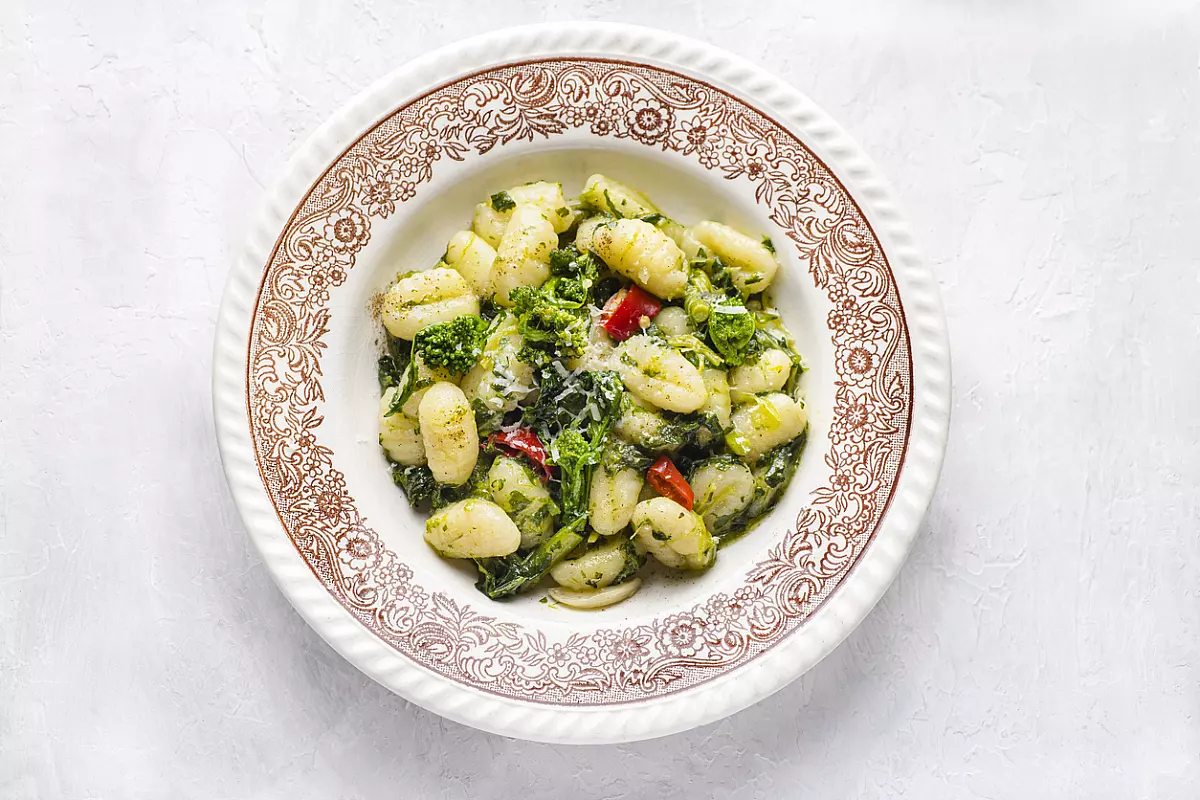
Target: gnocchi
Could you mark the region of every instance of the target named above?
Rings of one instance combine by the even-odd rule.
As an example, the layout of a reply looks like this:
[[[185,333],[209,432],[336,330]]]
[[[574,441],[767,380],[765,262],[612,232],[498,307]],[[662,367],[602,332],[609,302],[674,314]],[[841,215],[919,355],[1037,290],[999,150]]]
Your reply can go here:
[[[781,349],[774,348],[762,352],[755,361],[735,367],[729,374],[729,387],[734,391],[754,395],[771,392],[776,392],[783,388],[791,375],[793,364],[791,357]]]
[[[664,496],[641,501],[634,510],[632,521],[637,542],[652,556],[666,567],[683,570],[702,570],[712,565],[716,557],[716,544],[700,516]]]
[[[628,527],[643,484],[643,471],[637,463],[628,458],[623,448],[610,444],[601,463],[593,475],[589,495],[589,520],[593,529],[604,536],[613,536]]]
[[[499,457],[493,463],[488,473],[488,489],[494,502],[507,513],[517,526],[521,534],[521,547],[530,548],[544,541],[553,530],[558,510],[549,492],[533,475],[529,468],[515,458]]]
[[[631,338],[620,346],[617,361],[617,369],[626,387],[635,395],[644,401],[661,409],[683,413],[696,411],[704,405],[707,393],[700,371],[679,352],[646,336],[642,335]]]
[[[557,246],[558,239],[553,227],[536,206],[518,206],[513,213],[503,237],[499,244],[491,278],[491,288],[495,301],[502,306],[508,307],[512,305],[510,292],[518,286],[539,286],[550,277],[549,256]]]
[[[640,217],[655,213],[659,211],[646,196],[631,187],[601,174],[594,174],[587,179],[580,195],[580,201],[591,209],[618,217],[629,218]]]
[[[551,599],[566,609],[601,609],[638,593],[649,557],[669,569],[698,573],[715,563],[717,550],[771,511],[786,491],[805,444],[808,416],[794,378],[802,368],[793,340],[764,294],[781,268],[770,245],[710,220],[688,227],[664,215],[644,194],[610,176],[589,176],[577,201],[566,196],[560,183],[538,180],[497,192],[476,206],[468,227],[452,234],[436,267],[400,275],[375,304],[385,333],[379,365],[379,444],[395,482],[414,507],[429,511],[423,536],[430,547],[446,558],[473,559],[480,592],[497,600],[544,585]]]
[[[436,268],[423,272],[413,273],[399,279],[386,293],[383,299],[381,311],[384,326],[391,335],[400,339],[411,340],[419,330],[427,326],[452,320],[463,315],[478,315],[480,308],[478,299],[465,279],[455,270],[447,268]]]
[[[716,457],[702,462],[693,473],[690,483],[695,495],[694,510],[701,515],[707,530],[715,534],[726,529],[728,521],[735,518],[746,509],[754,498],[756,485],[754,476],[749,467],[734,457]]]
[[[689,334],[693,332],[691,323],[686,311],[680,306],[666,306],[654,318],[654,323],[666,336],[680,336]]]
[[[707,397],[701,411],[714,419],[722,430],[728,429],[731,423],[731,396],[727,373],[723,370],[715,368],[707,368],[702,371],[701,376],[705,386]]]
[[[734,284],[745,295],[759,293],[771,286],[779,267],[779,263],[773,250],[763,241],[756,240],[726,225],[711,221],[704,221],[691,228],[688,233],[697,245],[721,259],[729,270]]]
[[[444,258],[445,263],[456,270],[470,285],[475,294],[481,297],[491,296],[491,279],[492,269],[496,256],[496,250],[485,239],[471,231],[460,231],[449,241]]]
[[[634,578],[626,582],[598,589],[582,590],[573,590],[560,587],[553,587],[548,592],[550,597],[557,602],[570,607],[585,610],[593,610],[603,608],[624,601],[637,592],[642,583],[641,578]]]
[[[561,233],[569,229],[574,221],[574,213],[569,207],[564,198],[561,184],[542,181],[537,181],[514,187],[494,195],[487,201],[477,205],[472,230],[493,248],[498,247],[514,213],[515,208],[526,206],[535,208],[551,225],[556,233]]]
[[[592,235],[591,248],[610,267],[654,295],[669,300],[682,297],[688,280],[684,254],[673,240],[654,226],[640,219],[617,219],[597,227]]]
[[[618,582],[624,576],[631,575],[642,563],[644,556],[638,552],[633,541],[614,537],[574,558],[563,561],[551,568],[550,576],[559,586],[576,591],[603,588]]]
[[[380,400],[380,425],[379,442],[390,459],[398,463],[411,466],[420,466],[426,463],[425,449],[417,420],[402,410],[388,414],[400,388],[392,387],[385,391]]]
[[[776,392],[759,397],[737,409],[732,415],[731,424],[733,429],[726,435],[726,444],[729,450],[739,456],[753,460],[770,450],[794,439],[802,433],[807,425],[807,412],[803,404],[785,394]]]
[[[475,467],[479,449],[479,439],[473,412],[462,390],[450,382],[442,381],[428,388],[419,402],[418,418],[427,461],[434,478],[442,483],[454,486],[463,484],[469,479]]]
[[[516,525],[498,505],[486,499],[472,497],[458,502],[434,514],[425,523],[425,541],[441,555],[450,558],[485,558],[509,555],[520,547],[521,535]]]

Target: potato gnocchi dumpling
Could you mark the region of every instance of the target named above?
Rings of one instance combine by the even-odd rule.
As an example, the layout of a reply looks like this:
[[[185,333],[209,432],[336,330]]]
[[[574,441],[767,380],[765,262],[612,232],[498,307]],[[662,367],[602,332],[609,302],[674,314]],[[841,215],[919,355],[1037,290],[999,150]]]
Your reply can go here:
[[[707,395],[705,384],[698,368],[686,359],[683,354],[648,336],[640,335],[630,339],[618,348],[617,369],[627,388],[644,402],[665,410],[685,413],[695,411],[704,405]]]
[[[781,349],[774,348],[762,352],[754,361],[735,367],[729,374],[729,388],[734,391],[749,394],[759,394],[779,391],[787,382],[793,367],[792,358]]]
[[[520,545],[521,535],[516,525],[498,505],[486,499],[472,497],[455,503],[431,516],[426,522],[425,539],[439,554],[449,558],[481,558],[505,556],[515,552]]]
[[[637,592],[643,581],[639,578],[634,578],[626,582],[598,589],[580,590],[567,589],[560,586],[553,587],[548,590],[548,594],[554,601],[573,608],[584,610],[594,610],[610,606],[623,601]]]
[[[480,308],[478,298],[462,275],[450,268],[435,268],[424,272],[412,273],[401,278],[389,288],[383,299],[382,308],[382,320],[389,334],[400,339],[411,340],[419,330],[431,325],[452,320],[463,315],[478,315]]]
[[[495,301],[502,306],[512,306],[511,291],[520,286],[539,286],[550,277],[549,256],[557,246],[558,238],[551,224],[536,206],[518,206],[511,218],[497,249],[497,255],[492,269],[491,290]]]
[[[644,481],[644,459],[636,448],[610,443],[593,475],[589,496],[589,523],[594,530],[602,535],[611,536],[619,533],[628,526],[639,497]]]
[[[521,533],[521,547],[529,548],[541,543],[552,533],[557,517],[558,509],[549,492],[520,459],[499,456],[493,463],[488,473],[487,487],[492,498],[514,521]]]
[[[657,209],[646,196],[629,186],[601,174],[594,174],[587,179],[580,195],[580,202],[592,210],[624,218],[635,218],[657,213]]]
[[[618,219],[596,227],[591,240],[591,249],[611,268],[655,296],[669,300],[682,297],[688,278],[684,253],[673,240],[653,225],[640,219]]]
[[[736,458],[717,456],[701,462],[694,470],[690,483],[695,494],[694,509],[701,516],[709,532],[722,530],[726,527],[725,523],[745,511],[753,499],[756,486],[754,476],[749,467]]]
[[[391,414],[391,408],[399,391],[399,387],[392,387],[384,391],[380,401],[380,425],[379,442],[390,459],[400,464],[412,466],[424,465],[426,461],[424,444],[417,419],[399,410]]]
[[[472,231],[460,231],[449,241],[444,258],[444,262],[459,273],[470,285],[475,294],[481,297],[486,297],[492,294],[491,283],[492,269],[496,256],[496,250],[484,239]]]
[[[765,241],[757,240],[726,225],[711,221],[704,221],[691,228],[689,234],[701,247],[722,260],[730,272],[733,282],[739,291],[748,295],[762,292],[771,285],[780,266],[773,249]]]
[[[727,374],[725,370],[710,367],[703,370],[701,374],[707,394],[705,404],[701,407],[701,412],[711,417],[722,430],[728,429],[731,423],[731,393]]]
[[[573,558],[563,561],[551,568],[550,575],[557,584],[565,588],[580,591],[606,587],[634,574],[645,559],[632,539],[613,537]]]
[[[424,533],[427,544],[446,558],[471,559],[480,592],[497,601],[542,588],[558,609],[599,610],[633,597],[649,577],[647,559],[662,568],[697,574],[713,565],[720,548],[754,526],[778,504],[796,470],[806,438],[808,414],[803,401],[803,361],[766,294],[781,268],[769,241],[709,220],[689,226],[666,215],[642,192],[611,176],[590,175],[575,200],[564,193],[562,183],[538,180],[481,196],[468,227],[453,234],[434,268],[401,274],[378,303],[384,345],[380,363],[379,442],[394,481],[414,507],[429,512]]]
[[[716,557],[716,543],[699,515],[666,497],[659,497],[640,502],[635,509],[632,520],[636,540],[649,554],[666,567],[683,570],[701,570],[713,565]]]
[[[729,451],[741,457],[755,458],[796,438],[807,427],[807,412],[803,404],[785,394],[776,392],[755,398],[740,407],[733,413],[731,421],[732,429],[726,437],[726,443]]]
[[[428,388],[420,402],[418,421],[429,467],[435,479],[441,483],[453,486],[461,485],[469,479],[475,467],[478,456],[479,440],[474,413],[462,390],[450,382],[439,382]]]
[[[569,229],[574,222],[575,212],[568,206],[563,195],[561,184],[538,181],[509,188],[493,195],[487,200],[477,205],[471,229],[493,248],[498,247],[516,208],[523,206],[532,206],[550,222],[556,233],[561,233]]]

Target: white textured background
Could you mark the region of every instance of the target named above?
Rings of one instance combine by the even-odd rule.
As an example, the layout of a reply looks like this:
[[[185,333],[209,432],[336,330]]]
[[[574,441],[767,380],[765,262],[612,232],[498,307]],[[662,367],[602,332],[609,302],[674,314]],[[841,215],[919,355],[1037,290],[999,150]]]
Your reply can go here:
[[[723,2],[458,2],[48,2],[4,0],[0,19],[0,798],[13,798],[631,798],[1196,798],[1200,796],[1200,9],[1195,2]],[[951,443],[937,499],[911,559],[874,614],[823,664],[766,703],[703,729],[644,744],[576,749],[529,744],[474,732],[410,706],[362,677],[307,629],[272,585],[235,516],[217,459],[208,394],[211,339],[221,287],[245,220],[294,147],[349,96],[408,58],[494,24],[573,18],[620,20],[665,27],[716,43],[766,66],[808,93],[857,136],[897,187],[944,291],[957,377]]]

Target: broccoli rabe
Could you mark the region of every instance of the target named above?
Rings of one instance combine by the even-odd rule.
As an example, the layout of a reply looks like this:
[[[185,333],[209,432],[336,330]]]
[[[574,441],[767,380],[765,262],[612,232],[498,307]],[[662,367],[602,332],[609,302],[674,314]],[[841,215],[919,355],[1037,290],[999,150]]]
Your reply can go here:
[[[569,246],[552,251],[549,258],[552,276],[568,277],[583,281],[590,281],[594,284],[599,277],[600,265],[595,257],[590,253],[581,253],[573,244]]]
[[[545,366],[553,361],[578,357],[587,345],[590,326],[590,316],[582,301],[565,300],[549,285],[541,288],[518,287],[511,292],[511,297],[518,320],[518,330],[524,340],[524,345],[518,353],[518,359],[537,366]],[[564,279],[552,279],[549,283]]]
[[[407,466],[392,463],[392,478],[394,483],[403,490],[410,503],[415,509],[428,504],[431,510],[435,511],[471,496],[486,496],[488,472],[494,460],[494,454],[482,453],[468,481],[460,486],[448,486],[440,483],[436,480],[428,466]]]
[[[526,408],[523,421],[537,432],[542,441],[551,441],[563,431],[584,421],[604,420],[610,426],[621,409],[622,400],[625,395],[623,383],[616,373],[609,371],[571,373],[552,368],[541,371],[538,403]]]
[[[476,586],[491,599],[506,597],[533,586],[557,563],[584,541],[591,477],[604,452],[605,441],[618,415],[624,390],[619,377],[613,372],[595,372],[572,376],[557,383],[544,374],[540,400],[530,415],[539,434],[549,442],[550,462],[558,466],[557,490],[563,525],[555,534],[525,555],[515,554],[500,558],[480,559],[476,561],[481,576]],[[572,395],[574,411],[566,410],[552,398]]]
[[[428,326],[418,331],[413,341],[412,355],[419,358],[425,366],[435,369],[445,369],[454,374],[465,374],[474,366],[480,355],[489,323],[477,315],[462,315],[451,321]]]
[[[713,306],[708,320],[707,331],[709,338],[726,363],[732,366],[740,365],[746,360],[756,329],[754,317],[743,304],[726,299],[718,305]]]
[[[546,575],[553,566],[564,558],[583,541],[582,533],[586,523],[586,517],[579,517],[558,530],[555,534],[524,555],[514,554],[509,556],[475,559],[480,575],[476,585],[481,592],[491,599],[500,599],[511,596],[532,587]]]

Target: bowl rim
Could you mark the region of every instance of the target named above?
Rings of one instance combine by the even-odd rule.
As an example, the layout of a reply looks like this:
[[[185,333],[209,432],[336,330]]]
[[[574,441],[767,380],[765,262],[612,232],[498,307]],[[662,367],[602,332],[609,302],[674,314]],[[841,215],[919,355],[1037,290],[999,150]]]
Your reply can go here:
[[[940,473],[949,425],[951,376],[948,340],[936,282],[919,257],[893,192],[872,162],[834,121],[792,86],[740,58],[705,43],[655,29],[607,23],[550,23],[507,29],[451,44],[403,65],[359,94],[321,125],[289,161],[267,199],[228,278],[218,317],[213,360],[213,407],[219,449],[236,506],[273,579],[296,610],[328,644],[367,675],[408,700],[448,718],[490,732],[531,740],[567,743],[608,743],[652,738],[712,722],[762,700],[804,673],[832,650],[857,626],[890,586],[912,545]],[[855,199],[884,249],[903,300],[912,356],[912,397],[909,445],[890,505],[851,574],[805,622],[760,656],[698,686],[633,704],[571,706],[537,704],[473,690],[408,659],[364,628],[330,595],[303,562],[274,513],[259,476],[246,420],[245,389],[246,341],[263,266],[294,207],[346,147],[402,103],[434,87],[485,68],[542,57],[616,57],[674,71],[719,85],[754,107],[767,111],[823,160]]]

